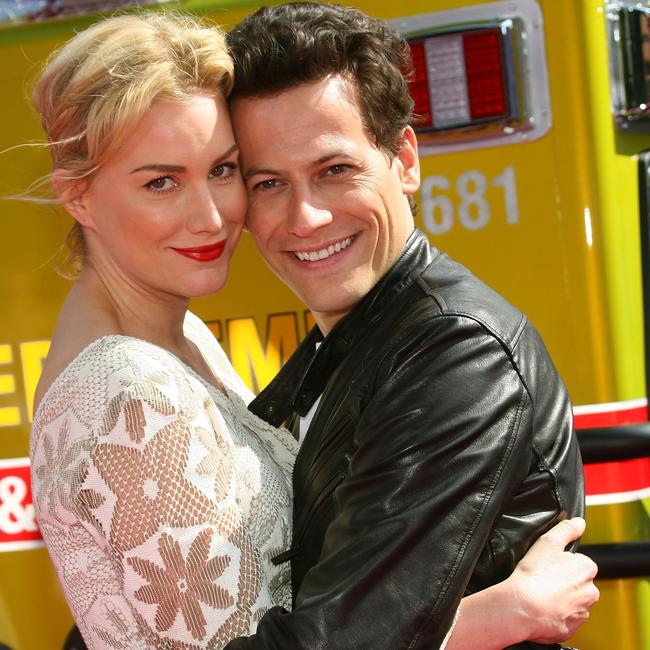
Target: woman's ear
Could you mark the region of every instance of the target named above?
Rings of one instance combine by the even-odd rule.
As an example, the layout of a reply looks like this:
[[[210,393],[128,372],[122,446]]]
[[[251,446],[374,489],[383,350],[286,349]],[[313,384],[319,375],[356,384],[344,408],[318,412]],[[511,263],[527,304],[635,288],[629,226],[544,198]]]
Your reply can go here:
[[[54,171],[52,175],[52,183],[57,196],[62,205],[71,215],[77,221],[83,226],[88,227],[92,225],[92,219],[87,209],[86,202],[86,192],[88,188],[88,181],[84,179],[73,178],[70,172],[67,170],[59,168]]]
[[[396,155],[401,164],[401,181],[403,193],[408,196],[412,195],[419,189],[420,181],[420,171],[416,135],[411,127],[407,126],[404,130],[403,135],[403,139],[401,148]]]

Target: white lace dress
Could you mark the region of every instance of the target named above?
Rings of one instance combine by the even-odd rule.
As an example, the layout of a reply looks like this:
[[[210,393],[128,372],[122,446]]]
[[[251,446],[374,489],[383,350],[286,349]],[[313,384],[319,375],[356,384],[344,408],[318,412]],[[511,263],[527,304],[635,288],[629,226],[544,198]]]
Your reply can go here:
[[[227,397],[167,351],[145,341],[123,336],[106,336],[90,344],[59,376],[43,398],[33,422],[31,444],[33,499],[39,524],[69,604],[89,649],[153,648],[184,649],[220,648],[234,637],[253,633],[262,614],[273,605],[291,606],[289,565],[273,566],[271,558],[289,547],[291,531],[291,472],[298,444],[287,432],[270,427],[249,412],[245,401],[252,398],[207,327],[196,317],[188,313],[184,329],[226,387]]]

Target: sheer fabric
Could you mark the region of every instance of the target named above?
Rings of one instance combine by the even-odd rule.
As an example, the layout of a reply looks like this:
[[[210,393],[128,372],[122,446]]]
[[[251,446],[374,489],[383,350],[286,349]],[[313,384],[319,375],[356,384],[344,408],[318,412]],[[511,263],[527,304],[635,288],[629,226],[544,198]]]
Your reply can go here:
[[[172,354],[143,340],[120,336],[106,336],[90,344],[60,375],[44,396],[33,422],[31,444],[33,496],[37,519],[70,607],[89,649],[150,648],[187,649],[219,648],[234,637],[254,633],[258,620],[273,604],[291,608],[289,563],[276,567],[270,559],[289,548],[291,531],[291,472],[298,444],[287,432],[270,427],[248,411],[246,403],[252,396],[233,370],[216,340],[199,319],[188,313],[184,329],[224,385],[227,395],[209,384]]]

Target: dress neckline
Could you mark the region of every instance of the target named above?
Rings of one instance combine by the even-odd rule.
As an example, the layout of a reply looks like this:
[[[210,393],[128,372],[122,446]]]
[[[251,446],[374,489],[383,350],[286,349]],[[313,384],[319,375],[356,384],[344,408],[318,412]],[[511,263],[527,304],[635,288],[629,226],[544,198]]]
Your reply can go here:
[[[221,383],[223,391],[217,386],[208,381],[174,353],[159,345],[142,338],[120,334],[108,334],[100,336],[87,344],[75,355],[54,379],[50,384],[40,400],[38,407],[34,412],[32,426],[35,427],[43,406],[48,400],[50,396],[79,362],[85,356],[93,349],[113,339],[118,343],[130,341],[152,347],[168,356],[173,361],[178,364],[193,377],[199,381],[210,393],[214,399],[214,393],[231,402],[233,392],[239,395],[232,385],[228,378],[219,376],[218,369],[204,354],[194,337],[189,335],[187,315],[184,324],[184,333],[196,347],[210,370]]]

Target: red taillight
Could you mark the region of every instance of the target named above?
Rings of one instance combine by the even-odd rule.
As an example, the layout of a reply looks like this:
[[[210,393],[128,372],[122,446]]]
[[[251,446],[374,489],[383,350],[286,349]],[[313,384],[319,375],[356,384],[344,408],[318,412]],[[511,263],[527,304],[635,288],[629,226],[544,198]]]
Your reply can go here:
[[[504,80],[504,69],[500,36],[498,30],[487,30],[463,35],[465,61],[471,119],[499,118],[504,116],[507,111],[507,104]]]
[[[420,41],[411,44],[410,48],[414,67],[414,77],[410,86],[410,90],[411,96],[414,102],[414,111],[418,118],[418,126],[425,127],[433,127],[429,95],[429,84],[426,72],[426,67],[424,43]]]
[[[415,73],[410,91],[415,103],[415,114],[421,117],[416,123],[419,130],[435,130],[470,125],[474,123],[505,118],[509,114],[505,80],[506,72],[500,30],[495,28],[443,34],[410,41]]]

